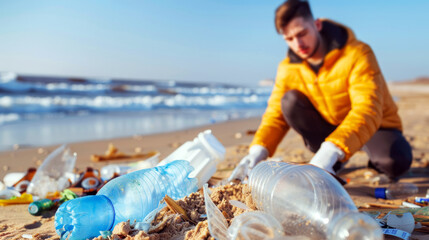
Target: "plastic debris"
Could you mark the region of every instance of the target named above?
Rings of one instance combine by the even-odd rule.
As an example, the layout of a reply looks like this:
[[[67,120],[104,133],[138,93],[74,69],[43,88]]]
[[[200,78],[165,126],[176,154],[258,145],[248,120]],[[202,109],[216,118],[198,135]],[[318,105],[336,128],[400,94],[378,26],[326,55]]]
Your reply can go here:
[[[42,213],[51,209],[57,204],[55,201],[48,199],[41,199],[30,203],[30,205],[28,207],[28,212],[33,215],[36,216],[38,216],[42,214]]]
[[[411,183],[404,183],[398,182],[390,185],[386,188],[376,188],[375,191],[375,196],[376,198],[389,199],[396,199],[405,198],[413,195],[418,193],[418,188],[415,184]]]
[[[386,222],[388,226],[405,231],[405,232],[412,233],[414,229],[415,225],[415,221],[413,215],[408,212],[401,215],[392,214],[390,213],[386,215]]]
[[[66,173],[72,173],[75,165],[76,157],[76,153],[71,153],[67,145],[62,145],[49,154],[42,164],[37,170],[27,189],[27,192],[32,194],[41,198],[45,198],[49,192],[61,191],[65,189],[70,186],[70,182],[68,177],[67,177]]]
[[[75,188],[77,187],[83,189],[83,194],[86,195],[95,195],[97,192],[98,188],[102,185],[102,181],[100,178],[98,171],[97,171],[90,167],[87,167],[85,172],[81,174],[78,180],[71,186]]]
[[[21,193],[13,189],[5,189],[1,191],[0,192],[0,199],[9,199],[13,197],[17,197],[21,196]]]
[[[239,215],[233,219],[231,225],[228,230],[229,239],[245,239],[249,240],[270,239],[284,239],[284,233],[282,225],[276,220],[273,216],[261,211],[255,211],[251,212],[246,212]]]
[[[402,206],[410,208],[421,208],[421,206],[411,203],[407,202],[403,201],[405,202],[402,202]]]
[[[384,228],[383,230],[383,234],[392,236],[405,240],[409,240],[409,239],[411,235],[410,233],[397,229],[389,228]]]
[[[181,198],[197,190],[197,179],[187,177],[193,169],[187,161],[174,161],[164,166],[136,171],[116,178],[110,181],[94,196],[88,196],[75,199],[68,201],[60,206],[55,215],[55,226],[57,234],[62,238],[77,239],[84,239],[98,236],[99,231],[111,230],[118,223],[131,219],[141,221],[152,211],[157,208],[166,194],[175,199]]]
[[[22,195],[18,197],[14,197],[10,199],[0,199],[0,206],[12,205],[17,204],[28,204],[32,202],[33,202],[33,197],[31,194],[23,193]]]
[[[100,171],[101,178],[104,182],[105,181],[112,179],[116,174],[118,176],[123,175],[134,171],[155,167],[159,162],[159,157],[160,153],[156,151],[156,154],[144,160],[127,164],[112,164],[102,167]]]
[[[8,187],[14,187],[12,186],[18,182],[18,181],[24,177],[26,173],[24,172],[10,172],[5,175],[3,179],[4,184]]]
[[[12,188],[13,188],[21,193],[26,192],[27,188],[30,183],[36,172],[36,168],[30,168],[25,172],[17,172],[9,173],[5,175],[4,179],[3,179],[7,187]]]
[[[42,199],[35,201],[31,203],[30,204],[28,208],[29,213],[35,216],[41,215],[43,212],[48,211],[54,208],[58,207],[58,206],[66,201],[74,199],[78,197],[75,193],[68,189],[65,189],[64,191],[59,194],[62,198],[52,200],[50,199]]]
[[[290,164],[283,162],[272,162],[269,161],[260,163],[251,171],[249,179],[249,184],[252,190],[252,197],[255,203],[258,208],[275,217],[282,225],[285,231],[291,236],[304,236],[314,239],[369,239],[383,239],[383,235],[380,227],[376,221],[367,215],[358,212],[356,207],[350,196],[338,181],[331,175],[325,171],[317,167],[310,165],[304,165]],[[353,238],[349,238],[352,234]]]
[[[429,203],[429,198],[425,197],[415,197],[415,202],[420,203]]]
[[[205,204],[208,222],[208,225],[211,236],[218,240],[226,240],[245,239],[249,240],[270,239],[279,239],[284,236],[281,224],[272,216],[266,213],[260,211],[246,212],[241,214],[233,219],[232,223],[229,227],[226,219],[210,198],[210,191],[206,183],[203,187]],[[238,201],[233,202],[233,203],[242,207],[247,206],[243,203]]]
[[[198,179],[198,188],[201,188],[213,175],[216,171],[218,164],[224,160],[226,150],[222,144],[212,135],[211,130],[206,130],[203,132],[199,133],[197,137],[192,141],[188,141],[186,142],[159,163],[158,166],[164,165],[176,160],[185,160],[189,162],[194,169],[195,170],[190,173],[189,177]]]
[[[211,236],[218,240],[228,240],[227,230],[228,228],[228,224],[224,216],[223,215],[213,202],[210,197],[210,191],[208,188],[208,184],[205,184],[203,187],[205,203],[206,213],[207,214],[208,226]]]
[[[110,239],[108,238],[112,235],[112,231],[100,231],[100,234],[103,239]]]
[[[235,200],[229,200],[229,203],[233,206],[238,207],[236,208],[240,208],[244,210],[251,210],[247,205],[242,202]]]

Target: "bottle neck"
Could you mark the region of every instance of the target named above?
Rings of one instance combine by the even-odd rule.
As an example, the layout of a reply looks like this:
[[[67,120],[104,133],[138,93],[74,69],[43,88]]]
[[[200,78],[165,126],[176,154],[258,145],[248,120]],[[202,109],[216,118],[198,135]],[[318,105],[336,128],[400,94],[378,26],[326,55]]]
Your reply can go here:
[[[55,227],[57,232],[61,237],[65,236],[71,239],[85,239],[98,236],[99,235],[99,231],[112,230],[114,226],[115,214],[115,210],[111,201],[109,198],[103,195],[95,195],[93,196],[88,196],[70,200],[62,204],[55,214]]]
[[[328,225],[327,232],[327,239],[350,240],[358,240],[362,239],[375,240],[380,240],[384,239],[382,230],[379,225],[374,219],[369,216],[358,212],[352,211],[337,215]]]
[[[174,199],[178,199],[184,197],[190,193],[198,190],[198,185],[197,187],[198,182],[196,178],[190,178],[189,175],[193,170],[193,166],[190,166],[189,162],[182,160],[178,160],[167,164],[167,165],[158,168],[160,175],[168,181],[166,194]]]

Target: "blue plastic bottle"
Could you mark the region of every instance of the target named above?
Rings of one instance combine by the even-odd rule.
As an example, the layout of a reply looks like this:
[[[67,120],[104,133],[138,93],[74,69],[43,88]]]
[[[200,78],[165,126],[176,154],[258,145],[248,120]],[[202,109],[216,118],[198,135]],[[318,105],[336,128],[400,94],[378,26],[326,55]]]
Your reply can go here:
[[[101,231],[112,230],[117,223],[128,220],[133,221],[142,221],[146,215],[159,206],[159,202],[167,195],[175,199],[181,198],[197,190],[197,179],[193,178],[188,178],[189,173],[193,170],[188,161],[178,160],[163,166],[136,171],[116,178],[107,183],[95,196],[88,196],[68,201],[61,205],[57,211],[55,217],[55,226],[57,234],[61,236],[61,239],[85,239],[99,236]]]
[[[375,191],[375,196],[376,198],[389,199],[398,199],[405,198],[409,197],[418,193],[418,188],[415,184],[411,183],[402,182],[398,182],[390,185],[386,188],[376,188]]]

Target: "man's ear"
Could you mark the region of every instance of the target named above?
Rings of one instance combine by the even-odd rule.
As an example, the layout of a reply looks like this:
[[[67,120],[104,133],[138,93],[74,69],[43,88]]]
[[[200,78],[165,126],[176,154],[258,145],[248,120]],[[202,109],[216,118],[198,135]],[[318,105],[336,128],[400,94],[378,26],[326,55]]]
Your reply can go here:
[[[320,32],[322,29],[322,23],[320,19],[319,18],[315,20],[314,19],[314,23],[316,27],[316,29]]]

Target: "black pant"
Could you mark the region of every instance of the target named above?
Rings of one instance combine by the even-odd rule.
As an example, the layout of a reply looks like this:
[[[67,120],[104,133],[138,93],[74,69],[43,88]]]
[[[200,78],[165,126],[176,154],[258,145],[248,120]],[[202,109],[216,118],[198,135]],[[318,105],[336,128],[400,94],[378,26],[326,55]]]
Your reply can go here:
[[[335,130],[337,126],[332,125],[325,120],[315,108],[306,96],[302,93],[296,90],[290,90],[283,96],[281,104],[284,117],[288,124],[292,128],[302,136],[306,146],[310,151],[315,152],[319,149],[322,142]],[[370,159],[368,165],[369,166],[393,179],[398,177],[410,169],[412,158],[412,153],[410,145],[399,130],[395,129],[384,129],[380,128],[365,145],[367,153]]]

